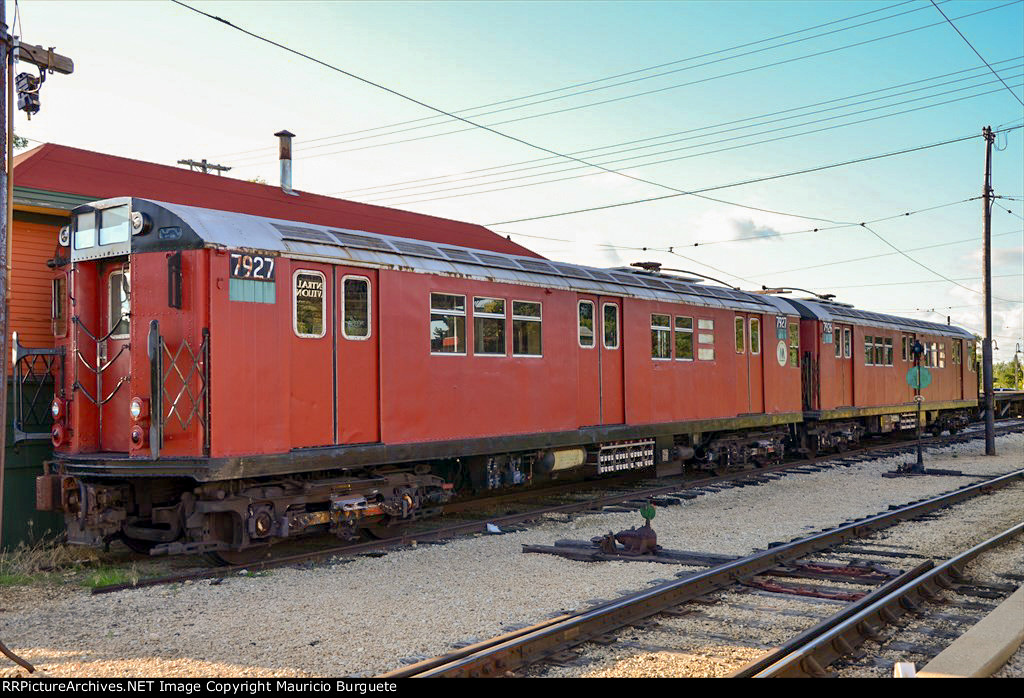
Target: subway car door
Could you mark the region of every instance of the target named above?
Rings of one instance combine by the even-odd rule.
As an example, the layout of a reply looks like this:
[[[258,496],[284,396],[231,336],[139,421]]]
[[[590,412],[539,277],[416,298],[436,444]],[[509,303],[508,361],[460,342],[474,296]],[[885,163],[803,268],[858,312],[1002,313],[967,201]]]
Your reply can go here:
[[[128,452],[130,443],[129,390],[125,384],[129,381],[131,368],[129,345],[131,278],[128,260],[124,259],[100,263],[100,322],[96,337],[96,393],[94,397],[98,404],[99,422],[99,446],[101,451],[112,452]]]
[[[624,382],[622,306],[621,299],[601,296],[599,300],[600,304],[602,335],[599,349],[601,376],[601,424],[620,424],[625,422],[624,397]]]
[[[951,350],[954,356],[959,358],[959,362],[954,362],[954,366],[957,378],[957,390],[956,394],[960,399],[964,399],[964,382],[963,369],[964,353],[963,340],[957,339],[952,340],[953,347]]]
[[[736,382],[735,386],[736,396],[736,414],[742,414],[751,412],[751,401],[750,397],[751,387],[751,379],[746,337],[746,315],[734,315],[734,331],[736,374]]]
[[[754,413],[764,413],[764,382],[762,340],[762,321],[759,315],[747,315],[748,341],[748,373],[750,390],[749,391],[749,412]]]
[[[841,343],[841,347],[836,347],[836,368],[835,379],[837,383],[837,406],[853,406],[853,385],[852,330],[851,326],[835,324],[834,340]]]
[[[577,389],[578,395],[577,410],[579,427],[602,424],[601,405],[601,386],[600,325],[598,297],[580,294],[577,298],[576,312],[577,316],[578,385]]]
[[[377,298],[377,270],[336,267],[337,308],[336,335],[337,351],[336,366],[337,442],[343,444],[368,443],[380,441],[379,398],[379,340],[381,331]]]
[[[291,350],[287,369],[290,373],[290,408],[289,412],[291,442],[294,447],[308,447],[334,444],[335,403],[333,398],[334,334],[332,292],[333,284],[333,266],[298,260],[291,262],[289,275],[291,312],[290,317]]]

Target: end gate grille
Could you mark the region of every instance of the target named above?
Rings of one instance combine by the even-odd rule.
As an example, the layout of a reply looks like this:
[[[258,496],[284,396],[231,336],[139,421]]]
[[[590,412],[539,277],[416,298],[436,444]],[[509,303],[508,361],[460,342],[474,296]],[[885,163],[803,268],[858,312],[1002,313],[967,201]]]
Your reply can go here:
[[[21,347],[15,332],[13,339],[14,343],[14,386],[12,427],[14,443],[30,440],[49,440],[52,423],[50,402],[58,386],[62,385],[65,353],[63,347],[47,349]]]
[[[201,344],[195,349],[185,339],[175,347],[168,345],[160,334],[158,321],[154,320],[150,325],[148,341],[148,351],[151,367],[151,422],[150,445],[153,458],[158,458],[163,447],[165,430],[170,426],[178,426],[183,432],[188,430],[195,421],[202,428],[203,452],[208,455],[210,442],[209,357],[209,329],[203,328]]]

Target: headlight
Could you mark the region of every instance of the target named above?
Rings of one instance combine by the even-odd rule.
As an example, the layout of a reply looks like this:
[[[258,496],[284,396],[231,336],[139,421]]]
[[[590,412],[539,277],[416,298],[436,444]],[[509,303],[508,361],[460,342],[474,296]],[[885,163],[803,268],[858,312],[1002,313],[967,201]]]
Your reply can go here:
[[[63,415],[64,410],[63,405],[63,401],[59,398],[54,398],[51,404],[51,412],[52,416],[55,421],[61,419]]]
[[[138,421],[147,417],[148,415],[148,400],[139,397],[135,397],[131,401],[129,410],[131,418],[135,421]]]

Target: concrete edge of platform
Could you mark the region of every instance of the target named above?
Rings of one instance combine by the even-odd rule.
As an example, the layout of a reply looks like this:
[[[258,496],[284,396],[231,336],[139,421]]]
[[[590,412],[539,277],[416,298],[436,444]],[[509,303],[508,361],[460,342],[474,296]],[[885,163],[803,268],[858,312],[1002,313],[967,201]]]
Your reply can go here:
[[[986,677],[999,670],[1024,642],[1024,586],[1022,586],[915,674],[919,678],[963,678]]]

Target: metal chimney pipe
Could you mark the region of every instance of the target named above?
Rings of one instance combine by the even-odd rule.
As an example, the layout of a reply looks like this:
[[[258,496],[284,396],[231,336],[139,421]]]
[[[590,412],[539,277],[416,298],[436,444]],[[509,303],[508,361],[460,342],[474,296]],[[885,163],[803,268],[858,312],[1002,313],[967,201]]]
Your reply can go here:
[[[292,139],[295,135],[285,129],[274,134],[279,140],[280,180],[280,185],[284,193],[295,196],[299,194],[292,189]]]

